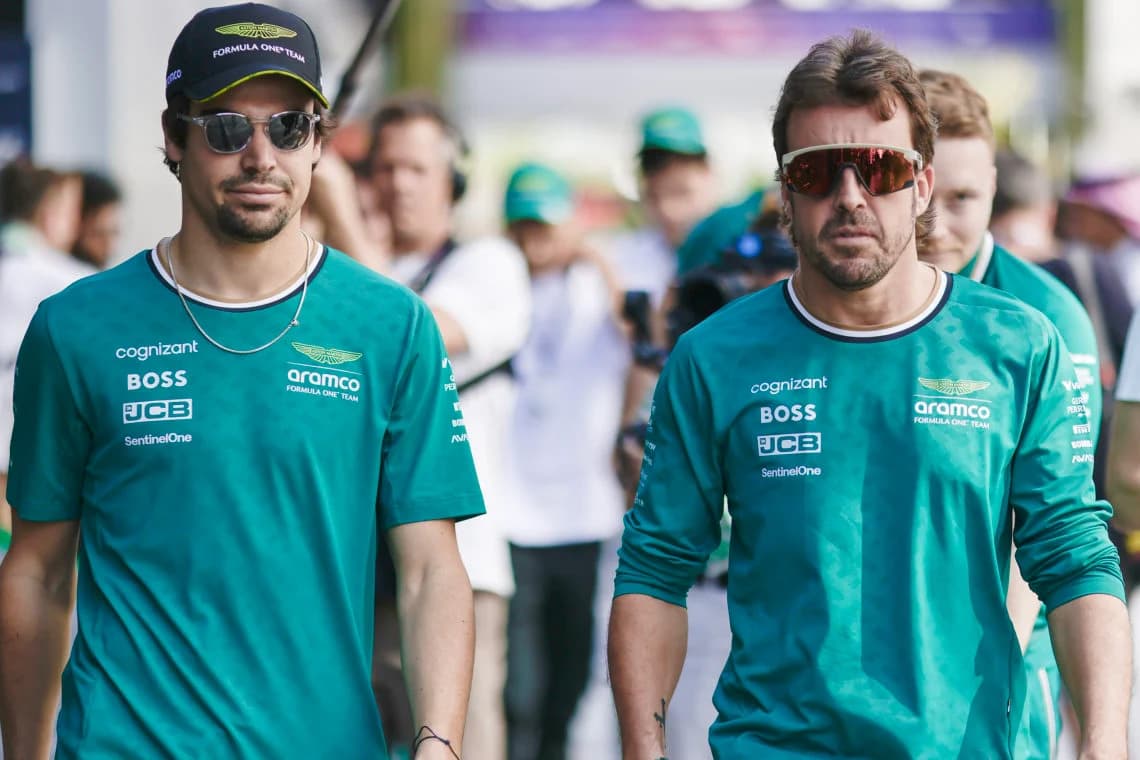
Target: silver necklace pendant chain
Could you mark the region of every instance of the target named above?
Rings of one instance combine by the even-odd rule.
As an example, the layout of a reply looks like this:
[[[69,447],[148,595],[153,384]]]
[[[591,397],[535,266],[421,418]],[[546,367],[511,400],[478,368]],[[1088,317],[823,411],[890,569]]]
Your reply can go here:
[[[289,322],[279,334],[267,343],[251,349],[236,349],[224,345],[209,335],[195,317],[185,296],[184,291],[177,278],[171,255],[172,239],[165,239],[160,245],[165,244],[165,259],[178,296],[187,315],[196,329],[207,342],[225,352],[238,355],[248,355],[257,353],[270,347],[282,339],[291,329],[299,324],[299,317],[305,302],[310,274],[310,266],[315,245],[313,239],[303,232],[307,246],[300,298],[295,313]]]

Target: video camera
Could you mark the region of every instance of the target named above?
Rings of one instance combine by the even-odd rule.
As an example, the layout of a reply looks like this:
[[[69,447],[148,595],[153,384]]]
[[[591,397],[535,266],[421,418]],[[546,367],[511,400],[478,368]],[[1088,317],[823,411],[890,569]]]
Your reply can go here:
[[[648,293],[641,291],[628,291],[625,296],[623,314],[633,327],[633,358],[638,365],[661,369],[669,352],[681,335],[733,300],[767,286],[795,268],[797,259],[795,251],[787,235],[780,229],[778,212],[771,211],[757,217],[747,230],[722,251],[716,262],[693,270],[681,276],[674,284],[674,303],[665,316],[665,347],[654,344],[650,327],[651,306]]]

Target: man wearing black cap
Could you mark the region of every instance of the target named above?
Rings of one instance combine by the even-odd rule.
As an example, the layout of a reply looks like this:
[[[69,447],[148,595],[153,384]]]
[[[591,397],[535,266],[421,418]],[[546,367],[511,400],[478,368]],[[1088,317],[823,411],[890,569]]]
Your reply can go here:
[[[471,589],[457,552],[453,522],[484,512],[448,357],[428,307],[405,290],[305,236],[297,218],[321,151],[325,100],[316,43],[304,20],[262,4],[203,10],[182,30],[171,52],[163,117],[166,162],[182,184],[182,224],[175,236],[43,303],[30,326],[17,363],[16,412],[8,495],[15,512],[11,550],[0,570],[0,715],[8,757],[44,757],[62,671],[62,710],[57,758],[137,757],[291,758],[387,756],[370,684],[374,564],[379,530],[385,531],[397,568],[405,663],[421,759],[459,757],[470,680],[473,642]],[[66,670],[67,619],[77,592],[80,627]]]

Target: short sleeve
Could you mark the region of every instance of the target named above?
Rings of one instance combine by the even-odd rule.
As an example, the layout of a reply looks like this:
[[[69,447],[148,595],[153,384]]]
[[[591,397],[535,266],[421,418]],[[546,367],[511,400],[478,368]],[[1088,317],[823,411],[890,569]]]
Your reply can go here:
[[[654,395],[639,486],[632,509],[626,515],[615,585],[615,596],[634,593],[643,594],[683,607],[689,589],[703,570],[710,554],[720,544],[724,494],[724,486],[709,392],[683,337],[666,365]]]
[[[1116,399],[1121,401],[1140,402],[1140,309],[1132,317],[1125,342],[1125,346],[1116,384]]]
[[[81,412],[56,342],[49,328],[47,304],[39,308],[26,333],[17,358],[13,392],[13,410],[14,418],[7,498],[21,519],[33,521],[75,520],[80,518],[83,482],[92,442],[91,431]]]
[[[379,518],[384,529],[405,523],[437,519],[462,519],[482,514],[485,510],[472,459],[453,374],[438,328],[425,306],[417,304],[404,361],[397,381],[395,398],[383,444],[379,493]]]
[[[1016,557],[1024,577],[1049,610],[1081,596],[1097,593],[1109,594],[1124,599],[1118,553],[1109,539],[1107,525],[1112,510],[1106,502],[1096,499],[1092,478],[1094,443],[1093,428],[1074,367],[1057,331],[1049,324],[1047,348],[1034,364],[1027,419],[1011,468],[1010,502],[1015,516]]]

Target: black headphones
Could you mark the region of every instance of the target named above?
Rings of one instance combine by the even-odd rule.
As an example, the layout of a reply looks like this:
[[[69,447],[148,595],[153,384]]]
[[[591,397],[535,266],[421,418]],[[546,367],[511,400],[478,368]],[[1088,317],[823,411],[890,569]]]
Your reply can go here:
[[[451,197],[453,205],[458,203],[463,197],[467,189],[470,154],[469,145],[457,126],[449,121],[443,121],[444,130],[453,145],[454,151],[451,161],[450,173],[451,177]]]
[[[452,203],[458,203],[465,194],[468,184],[468,175],[467,170],[470,154],[469,144],[457,124],[451,120],[439,102],[429,94],[413,92],[395,96],[382,104],[373,122],[373,136],[377,135],[384,126],[419,118],[431,120],[440,127],[452,148],[449,171],[451,184],[451,195]]]

